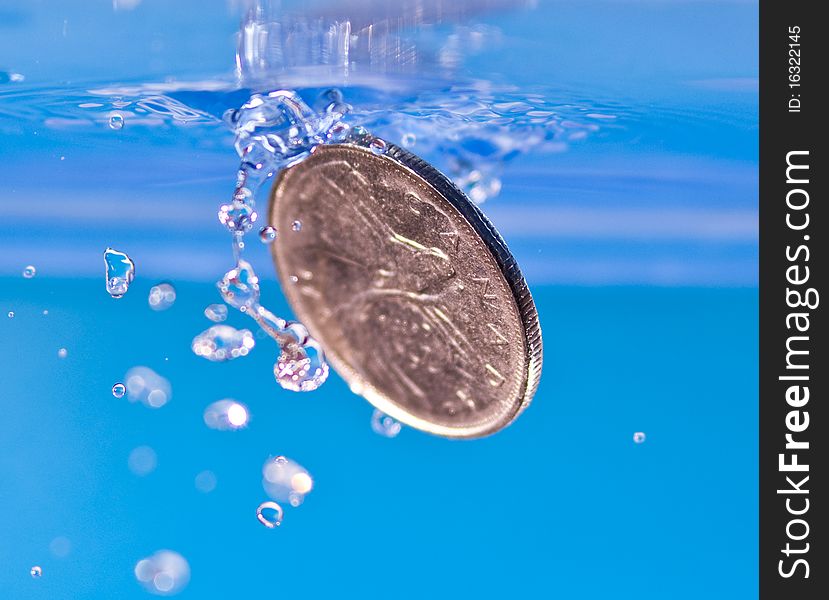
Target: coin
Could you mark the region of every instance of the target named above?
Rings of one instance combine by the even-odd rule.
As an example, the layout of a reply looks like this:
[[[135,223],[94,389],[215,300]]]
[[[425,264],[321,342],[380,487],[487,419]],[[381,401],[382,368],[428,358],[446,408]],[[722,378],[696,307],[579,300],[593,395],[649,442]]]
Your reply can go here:
[[[478,208],[440,172],[406,150],[376,141],[370,148],[354,143],[318,146],[309,158],[281,172],[271,191],[269,223],[280,232],[271,249],[280,282],[293,311],[321,343],[334,369],[359,393],[381,411],[407,425],[439,436],[470,439],[494,433],[512,422],[530,402],[539,382],[542,362],[541,334],[535,306],[522,274],[502,238]]]

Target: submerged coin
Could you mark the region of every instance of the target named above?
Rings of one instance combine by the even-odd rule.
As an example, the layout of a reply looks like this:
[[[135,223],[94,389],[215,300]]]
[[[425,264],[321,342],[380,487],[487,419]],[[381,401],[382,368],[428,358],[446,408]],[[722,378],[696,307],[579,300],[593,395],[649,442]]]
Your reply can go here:
[[[271,193],[270,225],[285,232],[271,247],[283,291],[297,316],[323,346],[333,367],[354,389],[384,413],[410,426],[445,437],[472,438],[494,433],[512,422],[531,400],[540,378],[542,360],[541,337],[536,309],[521,272],[500,235],[478,209],[447,178],[419,158],[391,144],[382,155],[356,143],[319,146],[310,157],[280,173]],[[290,227],[300,221],[302,228]]]

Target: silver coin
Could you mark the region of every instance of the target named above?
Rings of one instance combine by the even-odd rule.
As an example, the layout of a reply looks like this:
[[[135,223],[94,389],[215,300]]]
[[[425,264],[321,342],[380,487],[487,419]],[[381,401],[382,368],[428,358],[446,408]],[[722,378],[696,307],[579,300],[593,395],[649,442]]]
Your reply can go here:
[[[270,222],[280,233],[271,249],[280,281],[293,311],[322,345],[334,369],[376,408],[405,424],[443,437],[472,438],[491,434],[511,423],[532,400],[540,377],[542,361],[541,335],[536,309],[524,279],[505,242],[478,208],[447,178],[424,161],[398,147],[364,139],[362,143],[318,146],[311,156],[279,174],[271,192]]]

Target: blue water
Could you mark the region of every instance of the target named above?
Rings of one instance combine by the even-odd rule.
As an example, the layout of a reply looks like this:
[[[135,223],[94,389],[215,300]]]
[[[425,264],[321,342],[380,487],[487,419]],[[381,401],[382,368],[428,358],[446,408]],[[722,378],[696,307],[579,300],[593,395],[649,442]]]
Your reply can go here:
[[[537,302],[545,338],[545,369],[535,402],[513,426],[489,439],[453,443],[405,429],[393,440],[370,429],[371,408],[335,375],[313,394],[284,392],[272,379],[275,345],[261,338],[249,356],[217,365],[192,354],[191,338],[211,325],[201,311],[220,299],[213,283],[230,267],[230,245],[214,215],[232,191],[238,162],[229,133],[218,117],[262,84],[233,74],[242,4],[149,1],[94,4],[70,0],[47,5],[0,3],[0,283],[0,599],[149,598],[132,572],[138,560],[167,547],[188,560],[192,578],[179,598],[361,597],[746,598],[756,597],[757,507],[757,9],[755,3],[552,2],[471,14],[431,36],[444,40],[484,30],[489,46],[467,56],[448,79],[420,72],[343,88],[348,99],[380,128],[400,125],[382,116],[383,105],[405,112],[461,86],[495,96],[536,94],[585,135],[531,148],[502,167],[500,194],[482,205],[517,255]],[[286,507],[283,526],[268,531],[254,517],[263,500],[262,463],[278,453],[300,462],[314,477],[314,488],[299,508]],[[112,397],[111,387],[133,366],[148,365],[172,382],[172,399],[158,410]],[[136,264],[136,279],[122,300],[105,293],[102,253],[107,246],[127,251]],[[248,405],[252,421],[241,431],[211,431],[201,419],[205,406],[228,396]],[[289,315],[262,244],[248,243],[270,309]],[[163,279],[175,283],[178,298],[170,310],[155,313],[146,303],[150,288]],[[127,456],[139,445],[154,448],[159,465],[144,478],[130,472]],[[208,494],[197,491],[193,479],[204,469],[215,472],[218,487]],[[106,124],[118,101],[132,103],[120,131]],[[327,2],[287,3],[287,7],[324,15]],[[452,146],[445,142],[424,150],[438,164]],[[229,325],[249,328],[249,319],[231,310]],[[29,263],[38,269],[32,280],[20,274]],[[157,110],[131,113],[139,101]],[[42,578],[29,577],[32,565],[42,566]],[[647,433],[642,445],[631,440],[637,430]]]

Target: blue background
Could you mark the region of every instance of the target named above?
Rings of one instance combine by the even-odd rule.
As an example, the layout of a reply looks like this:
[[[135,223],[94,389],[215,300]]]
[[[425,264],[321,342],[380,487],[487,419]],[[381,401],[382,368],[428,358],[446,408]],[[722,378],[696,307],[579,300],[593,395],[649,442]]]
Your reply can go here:
[[[277,349],[262,339],[248,358],[217,366],[191,354],[189,341],[209,324],[201,310],[219,299],[213,284],[230,261],[226,238],[215,219],[215,207],[231,190],[237,163],[230,134],[220,127],[109,130],[103,122],[70,127],[75,104],[94,100],[91,89],[160,81],[231,80],[240,9],[230,4],[143,0],[133,10],[114,10],[112,2],[0,3],[0,71],[25,75],[25,81],[0,83],[0,383],[0,599],[149,598],[132,575],[136,561],[164,547],[186,556],[193,576],[180,598],[356,597],[749,598],[757,596],[757,6],[750,2],[542,2],[536,7],[476,16],[504,33],[500,47],[469,59],[463,75],[576,96],[616,110],[618,123],[557,154],[529,154],[514,161],[504,173],[502,195],[483,206],[515,251],[535,296],[545,336],[545,371],[534,404],[512,427],[488,439],[454,443],[406,429],[392,441],[370,431],[371,408],[336,376],[313,394],[297,395],[277,389],[270,371]],[[261,485],[261,464],[276,453],[296,459],[314,476],[315,490],[272,532],[255,521],[254,508],[266,498]],[[113,398],[110,388],[133,365],[148,365],[172,381],[173,399],[159,411]],[[101,252],[107,245],[130,251],[139,274],[127,296],[116,302],[104,293]],[[246,403],[252,416],[248,429],[232,432],[209,431],[201,420],[205,405],[227,396]],[[253,249],[268,305],[279,314],[288,313],[262,247]],[[149,288],[163,278],[175,282],[179,297],[171,310],[156,314],[146,305]],[[159,467],[145,478],[127,468],[129,452],[142,444],[156,449]],[[194,476],[205,468],[217,473],[218,487],[207,495],[194,489]],[[65,558],[50,553],[50,542],[61,535],[72,543]],[[225,92],[208,97],[225,108],[238,104],[238,96]],[[31,281],[19,274],[28,263],[39,269]],[[242,315],[231,315],[231,325],[250,327]],[[647,433],[645,444],[632,443],[635,430]],[[42,579],[28,576],[34,564],[43,566]]]

